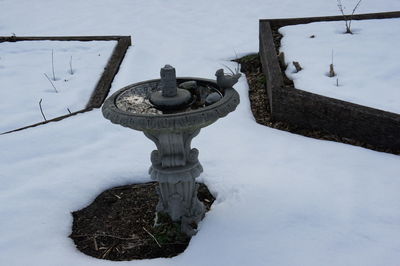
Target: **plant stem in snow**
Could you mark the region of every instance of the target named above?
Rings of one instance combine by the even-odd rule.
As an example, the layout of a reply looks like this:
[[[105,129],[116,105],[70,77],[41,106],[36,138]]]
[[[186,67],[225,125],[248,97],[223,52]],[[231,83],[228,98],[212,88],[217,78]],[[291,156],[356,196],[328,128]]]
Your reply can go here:
[[[332,49],[331,58],[331,63],[329,67],[329,71],[328,75],[329,77],[333,77],[337,75],[336,74],[334,70],[333,59],[333,51]]]
[[[72,57],[71,55],[69,64],[70,66],[70,74],[73,75],[74,73],[73,74],[72,63]]]
[[[55,81],[56,80],[54,68],[54,51],[52,48],[52,67],[53,81]]]
[[[70,115],[71,113],[71,112],[69,108],[67,108],[67,109],[69,113]]]
[[[329,71],[328,77],[329,75],[329,77],[333,77],[336,76],[336,73],[335,73],[333,64],[330,64]]]
[[[43,112],[41,104],[42,103],[42,99],[40,99],[39,104],[40,110],[43,117],[46,122],[47,120]]]
[[[344,9],[346,8],[342,5],[341,0],[337,0],[337,5],[344,19],[346,28],[346,32],[345,33],[353,34],[351,30],[351,25],[353,18],[353,16],[356,10],[359,6],[362,0],[359,0],[353,9],[351,14],[348,16],[344,14]]]
[[[47,75],[48,74],[44,73],[45,77],[46,77],[53,87],[56,93],[58,93],[58,91],[51,80]]]

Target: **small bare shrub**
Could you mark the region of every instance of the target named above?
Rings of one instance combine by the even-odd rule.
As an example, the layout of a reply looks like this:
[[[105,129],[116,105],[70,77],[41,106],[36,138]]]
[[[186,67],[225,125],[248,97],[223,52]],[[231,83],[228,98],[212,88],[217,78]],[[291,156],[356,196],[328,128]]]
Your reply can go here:
[[[356,10],[359,6],[362,0],[359,0],[353,9],[351,14],[349,15],[345,15],[344,11],[345,7],[342,4],[341,0],[337,0],[337,5],[344,19],[345,23],[346,30],[345,33],[349,34],[353,34],[353,32],[351,30],[351,25],[353,18],[354,14]]]

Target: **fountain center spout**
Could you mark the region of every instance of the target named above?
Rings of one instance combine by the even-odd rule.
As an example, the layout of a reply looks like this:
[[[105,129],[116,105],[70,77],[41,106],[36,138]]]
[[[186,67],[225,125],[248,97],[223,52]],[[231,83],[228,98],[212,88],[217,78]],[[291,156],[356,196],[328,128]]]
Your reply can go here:
[[[166,65],[161,69],[160,74],[161,78],[159,86],[160,90],[153,92],[150,97],[150,102],[158,109],[162,111],[168,111],[179,110],[184,108],[188,106],[191,102],[192,97],[190,92],[188,90],[177,88],[176,75],[175,68],[170,65]]]

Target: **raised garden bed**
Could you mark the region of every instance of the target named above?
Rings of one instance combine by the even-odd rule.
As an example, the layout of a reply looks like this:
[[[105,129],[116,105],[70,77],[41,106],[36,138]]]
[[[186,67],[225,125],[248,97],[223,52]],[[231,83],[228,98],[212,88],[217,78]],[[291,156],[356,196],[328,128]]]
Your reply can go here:
[[[321,17],[286,19],[260,20],[260,57],[263,73],[266,79],[266,86],[270,111],[270,119],[275,123],[281,122],[300,131],[315,131],[322,132],[321,135],[332,135],[351,143],[362,143],[362,146],[395,153],[400,153],[400,114],[393,113],[320,95],[298,89],[294,87],[292,82],[286,78],[282,64],[279,64],[278,55],[281,36],[277,30],[283,26],[323,21],[339,21],[344,19],[341,15],[332,17]],[[395,18],[400,17],[400,12],[388,12],[371,14],[355,15],[353,20]]]
[[[113,79],[119,68],[127,49],[131,43],[130,36],[76,36],[54,37],[12,37],[0,37],[0,46],[2,43],[6,53],[6,57],[16,57],[20,52],[22,57],[27,56],[27,62],[21,65],[9,66],[14,63],[4,56],[0,63],[1,70],[10,72],[5,77],[13,76],[17,70],[27,66],[26,75],[20,77],[25,84],[30,75],[37,79],[40,75],[40,83],[33,83],[30,91],[27,87],[21,88],[9,80],[5,93],[12,95],[12,100],[8,99],[6,108],[12,113],[8,116],[10,124],[3,118],[4,125],[0,132],[4,134],[48,123],[54,121],[58,121],[76,114],[92,110],[101,106],[109,91]],[[88,72],[80,72],[82,68],[85,69],[85,60],[95,66],[97,61],[102,61],[105,67],[98,70],[101,75],[99,81],[93,83],[94,89],[91,93],[91,88],[82,88],[78,81],[83,79],[85,84],[92,83],[88,79]],[[39,94],[34,100],[21,96],[27,96],[22,92],[27,91],[27,95],[34,93],[35,85],[41,83],[39,90],[49,97],[47,102],[45,98],[39,103]],[[38,70],[33,61],[39,62],[43,60],[48,67],[46,71]],[[63,97],[70,99],[69,103],[62,107],[58,106]],[[80,103],[75,103],[72,99],[78,99],[82,102],[83,92],[86,92],[86,102]],[[25,112],[18,113],[19,109],[29,104],[30,106]],[[112,47],[103,41],[113,41],[117,43]],[[57,64],[61,62],[66,66],[62,69],[57,68]],[[112,51],[111,56],[97,51],[108,51]],[[91,70],[92,79],[97,75],[95,70]],[[55,69],[56,75],[52,75],[52,68]],[[89,41],[93,41],[94,45],[89,45]],[[40,110],[43,104],[43,116]],[[29,48],[24,44],[29,41]],[[36,114],[31,120],[32,113]],[[96,56],[90,60],[89,56]],[[70,88],[75,86],[75,91]],[[28,54],[31,50],[33,55]],[[97,57],[104,60],[97,60]],[[21,47],[14,48],[17,45]],[[51,50],[54,45],[55,49]]]

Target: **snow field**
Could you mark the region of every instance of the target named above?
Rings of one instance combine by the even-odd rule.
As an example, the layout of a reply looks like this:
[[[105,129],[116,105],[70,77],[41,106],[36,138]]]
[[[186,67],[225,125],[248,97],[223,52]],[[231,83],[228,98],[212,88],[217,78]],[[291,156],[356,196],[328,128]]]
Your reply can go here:
[[[345,27],[343,21],[331,22],[322,22],[283,27],[279,30],[284,36],[281,42],[281,49],[285,54],[285,59],[289,66],[285,73],[293,80],[296,88],[322,95],[374,108],[400,114],[400,65],[398,61],[400,54],[398,47],[400,46],[400,19],[383,19],[381,20],[372,20],[352,21],[352,27],[354,34],[343,34]],[[332,59],[332,51],[334,69],[337,75],[331,78],[327,76]],[[296,74],[292,61],[298,61],[304,69]],[[309,38],[312,34],[315,38]]]
[[[0,133],[23,127],[43,121],[44,119],[40,111],[39,103],[42,98],[41,106],[47,120],[70,113],[68,109],[73,112],[84,109],[101,75],[116,44],[116,41],[93,41],[89,42],[69,41],[20,41],[18,42],[6,42],[0,43],[0,80],[1,84],[0,97],[2,101],[0,108]]]
[[[156,147],[141,133],[112,124],[102,117],[100,110],[78,115],[59,122],[0,136],[0,265],[14,266],[29,265],[40,266],[85,265],[138,265],[142,266],[175,265],[189,266],[252,265],[312,265],[397,266],[400,259],[400,216],[399,211],[400,157],[339,143],[311,139],[258,125],[252,117],[248,100],[248,86],[243,76],[235,87],[241,95],[241,102],[236,111],[201,131],[191,144],[200,150],[200,160],[205,170],[200,178],[218,198],[200,226],[200,230],[184,253],[174,258],[121,262],[102,261],[86,256],[77,251],[68,236],[72,221],[70,212],[86,206],[102,191],[113,186],[149,181],[150,152]],[[310,0],[300,4],[295,0],[266,1],[256,0],[246,3],[237,0],[189,2],[180,0],[168,1],[155,0],[139,1],[61,1],[57,0],[19,1],[0,1],[0,34],[7,35],[14,31],[18,35],[132,35],[133,42],[112,85],[112,92],[134,82],[158,77],[160,68],[167,63],[177,68],[177,75],[213,78],[216,70],[224,64],[234,67],[228,60],[235,57],[234,49],[240,55],[258,51],[258,18],[338,15],[336,0]],[[400,2],[389,0],[384,3],[370,1],[360,6],[359,13],[400,10]]]

